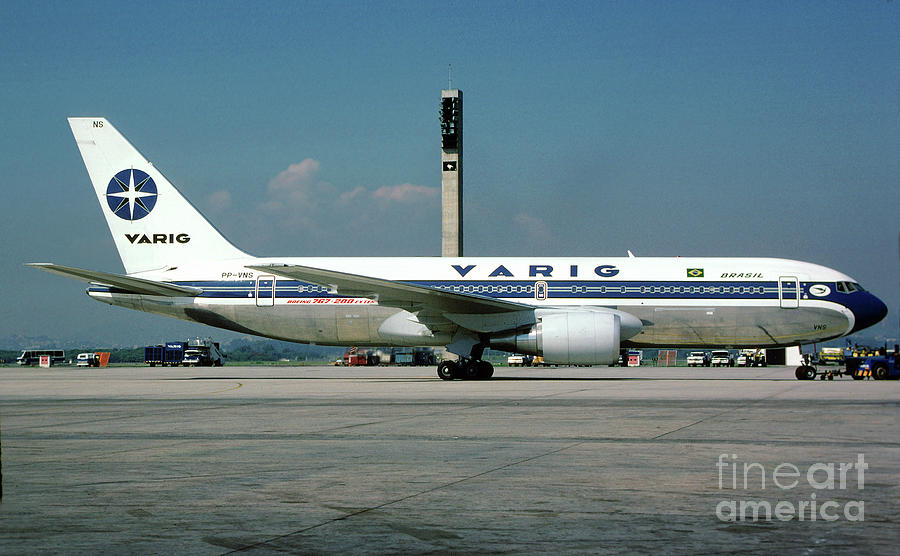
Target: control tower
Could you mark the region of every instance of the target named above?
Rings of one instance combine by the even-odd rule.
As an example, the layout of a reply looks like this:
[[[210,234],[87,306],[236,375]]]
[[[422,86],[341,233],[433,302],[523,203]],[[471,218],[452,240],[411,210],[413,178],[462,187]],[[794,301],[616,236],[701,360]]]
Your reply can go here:
[[[462,91],[457,89],[442,90],[440,111],[442,150],[442,257],[463,257],[463,164]]]

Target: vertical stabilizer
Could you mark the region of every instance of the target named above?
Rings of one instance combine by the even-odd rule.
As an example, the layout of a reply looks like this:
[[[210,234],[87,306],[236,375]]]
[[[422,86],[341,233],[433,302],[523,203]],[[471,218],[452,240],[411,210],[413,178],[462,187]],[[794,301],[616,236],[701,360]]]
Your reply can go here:
[[[69,122],[126,272],[130,274],[189,263],[245,257],[245,253],[235,247],[203,217],[155,167],[149,162],[105,119],[98,118],[68,118]]]

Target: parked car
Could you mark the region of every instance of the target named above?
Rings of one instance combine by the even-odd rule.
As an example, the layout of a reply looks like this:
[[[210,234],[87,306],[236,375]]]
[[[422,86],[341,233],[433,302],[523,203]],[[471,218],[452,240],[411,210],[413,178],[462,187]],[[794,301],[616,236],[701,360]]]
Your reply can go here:
[[[687,360],[687,364],[692,367],[697,366],[703,366],[707,367],[710,366],[710,358],[707,352],[699,351],[693,351],[688,355]]]
[[[522,355],[514,354],[516,355],[511,355],[507,358],[507,362],[508,366],[512,367],[525,366],[532,366],[534,358],[528,355]]]
[[[711,366],[716,367],[724,366],[733,367],[735,366],[735,359],[729,351],[725,350],[717,350],[710,353],[710,362]]]

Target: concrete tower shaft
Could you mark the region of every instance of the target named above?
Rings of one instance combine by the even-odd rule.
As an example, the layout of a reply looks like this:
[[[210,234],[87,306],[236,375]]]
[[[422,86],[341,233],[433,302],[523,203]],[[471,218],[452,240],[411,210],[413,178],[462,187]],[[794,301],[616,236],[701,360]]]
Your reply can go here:
[[[461,90],[455,89],[442,90],[440,110],[442,165],[442,257],[463,257],[463,128],[462,107],[463,95]]]

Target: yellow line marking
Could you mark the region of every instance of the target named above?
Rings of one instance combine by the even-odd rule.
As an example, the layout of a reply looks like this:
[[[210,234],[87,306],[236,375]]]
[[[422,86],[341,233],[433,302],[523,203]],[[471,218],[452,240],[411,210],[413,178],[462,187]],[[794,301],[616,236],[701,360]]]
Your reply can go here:
[[[210,392],[210,394],[214,394],[226,392],[235,390],[240,388],[244,385],[241,383],[237,383],[237,386],[230,388],[229,388],[222,390]]]

